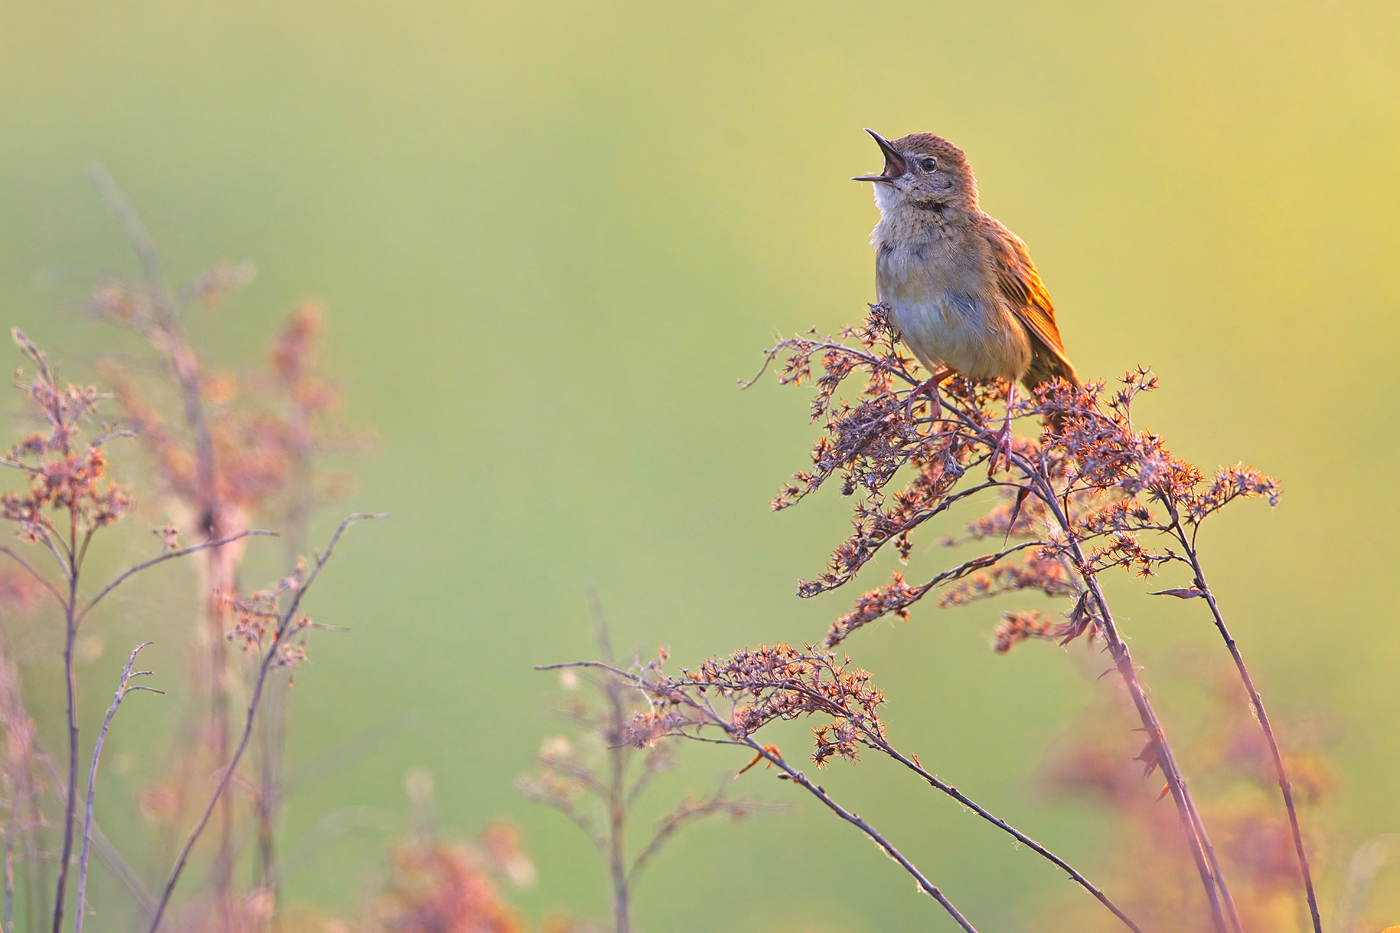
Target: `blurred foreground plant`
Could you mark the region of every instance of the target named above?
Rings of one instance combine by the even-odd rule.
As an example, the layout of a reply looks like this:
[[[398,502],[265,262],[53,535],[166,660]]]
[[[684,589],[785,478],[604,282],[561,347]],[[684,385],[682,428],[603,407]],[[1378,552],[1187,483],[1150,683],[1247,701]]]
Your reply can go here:
[[[94,597],[82,596],[83,568],[95,535],[120,519],[133,504],[124,489],[107,478],[106,444],[115,437],[130,435],[108,425],[98,425],[92,438],[84,443],[78,439],[93,423],[101,397],[93,387],[61,386],[43,353],[18,329],[12,336],[38,371],[24,389],[33,412],[40,416],[47,430],[23,437],[0,462],[23,475],[28,487],[0,495],[0,517],[14,525],[16,536],[39,552],[29,555],[12,546],[0,545],[1,552],[22,567],[57,603],[64,617],[63,666],[66,698],[67,766],[62,790],[63,813],[52,914],[53,933],[62,930],[77,822],[80,739],[75,651],[80,627],[90,612],[110,593],[131,577],[164,561],[265,532],[249,530],[182,549],[167,546],[164,552],[127,570],[103,585]],[[35,740],[17,691],[12,700],[18,706],[7,719],[20,728],[19,760],[9,763],[12,814],[25,789],[35,783],[30,756]],[[86,853],[92,831],[91,818],[85,821],[80,879],[86,880]],[[5,916],[12,916],[12,883],[6,883]],[[111,712],[125,693],[129,667]],[[39,568],[48,561],[56,580]],[[80,883],[76,901],[82,905],[85,893]],[[80,930],[83,918],[79,914],[74,923]]]
[[[1293,792],[1275,733],[1202,568],[1196,541],[1202,523],[1235,499],[1261,497],[1274,504],[1280,494],[1275,480],[1242,465],[1222,469],[1211,477],[1170,453],[1157,436],[1133,426],[1134,399],[1157,386],[1156,378],[1144,368],[1128,372],[1113,392],[1099,382],[1076,388],[1060,381],[1049,383],[1008,412],[1017,423],[1037,419],[1046,426],[1037,439],[1018,437],[999,455],[995,424],[1004,387],[956,377],[931,399],[910,393],[921,381],[879,305],[863,323],[835,338],[814,334],[782,341],[766,353],[769,363],[783,358],[778,378],[783,385],[816,381],[811,414],[825,429],[812,451],[813,469],[797,473],[773,502],[775,510],[790,507],[834,478],[845,496],[856,496],[850,536],[835,550],[825,571],[798,588],[808,598],[843,586],[888,545],[907,561],[919,528],[964,501],[991,498],[990,511],[944,543],[974,547],[981,553],[912,584],[897,572],[889,584],[863,594],[830,628],[821,645],[761,647],[668,675],[659,660],[626,672],[610,662],[574,662],[624,679],[649,699],[651,707],[635,716],[626,733],[638,748],[675,736],[745,746],[876,842],[967,932],[974,925],[882,832],[847,809],[757,736],[771,722],[816,717],[814,761],[819,768],[834,757],[855,761],[862,749],[879,752],[1057,866],[1132,931],[1141,929],[1102,889],[1046,848],[973,801],[891,742],[878,711],[885,699],[869,675],[832,651],[854,632],[887,615],[908,619],[912,607],[932,592],[947,607],[1005,593],[1034,592],[1065,600],[1068,607],[1058,620],[1036,612],[1007,612],[996,632],[996,648],[1004,653],[1023,640],[1101,640],[1133,706],[1145,743],[1136,757],[1146,775],[1161,770],[1196,877],[1209,920],[1182,918],[1189,929],[1206,923],[1218,933],[1244,933],[1243,919],[1217,851],[1099,580],[1111,568],[1130,569],[1143,578],[1180,567],[1188,584],[1157,593],[1204,603],[1236,666],[1281,790],[1293,852],[1292,883],[1307,904],[1314,932],[1322,930]],[[840,394],[850,378],[856,387],[848,398]]]
[[[596,698],[577,695],[578,677],[571,669],[563,671],[564,685],[573,694],[560,713],[581,728],[583,742],[601,748],[605,760],[600,766],[565,736],[547,738],[537,759],[539,774],[519,780],[518,787],[527,798],[561,812],[579,827],[607,862],[612,890],[613,926],[615,933],[628,933],[631,928],[631,894],[638,876],[683,827],[697,820],[726,815],[737,821],[757,813],[782,809],[769,804],[729,795],[729,779],[722,780],[718,789],[705,799],[688,796],[657,820],[649,840],[630,855],[627,842],[632,811],[657,775],[676,767],[674,743],[663,737],[642,747],[631,741],[630,728],[646,698],[630,688],[628,680],[612,671],[614,657],[608,625],[595,594],[590,593],[597,640],[605,664],[585,676]]]
[[[175,927],[233,932],[265,928],[276,908],[269,847],[261,846],[264,882],[244,897],[235,894],[231,878],[236,852],[233,787],[246,785],[238,768],[256,733],[269,722],[263,701],[304,657],[308,631],[316,627],[300,606],[349,524],[371,515],[353,514],[340,525],[324,551],[296,564],[274,588],[245,595],[239,579],[245,537],[274,534],[251,527],[251,517],[283,501],[290,547],[300,549],[314,496],[310,462],[325,446],[321,423],[334,395],[306,371],[319,319],[310,307],[298,310],[274,348],[271,401],[239,410],[232,406],[228,381],[205,378],[194,350],[181,335],[180,311],[196,298],[208,298],[229,276],[205,275],[173,298],[164,284],[150,238],[109,178],[98,168],[94,176],[124,226],[143,268],[143,285],[131,287],[111,279],[99,286],[90,308],[143,334],[159,351],[179,400],[181,431],[146,403],[124,371],[108,366],[126,416],[105,424],[97,421],[98,405],[113,398],[88,387],[62,384],[44,354],[21,332],[13,335],[37,373],[17,382],[43,429],[23,437],[0,461],[23,477],[23,487],[0,496],[0,517],[12,524],[17,540],[0,551],[24,576],[0,573],[0,601],[7,625],[0,653],[0,725],[6,733],[0,772],[5,794],[3,932],[14,930],[17,898],[29,928],[61,932],[72,901],[72,928],[80,933],[88,914],[89,853],[95,852],[137,904],[138,922],[158,930],[184,870],[217,809],[225,814],[214,864],[212,891],[181,911]],[[156,813],[182,844],[161,890],[152,894],[129,859],[100,830],[93,815],[102,749],[122,701],[133,691],[152,689],[133,680],[152,672],[136,670],[133,650],[92,747],[84,812],[79,815],[80,728],[77,656],[90,641],[78,640],[90,613],[123,583],[157,564],[196,553],[203,559],[198,612],[208,665],[191,664],[192,692],[212,699],[194,731],[211,741],[174,741],[187,763],[192,747],[209,750],[202,764],[169,782],[178,804],[160,795],[142,801],[142,813]],[[135,507],[132,495],[109,478],[109,441],[127,437],[153,456],[161,484],[146,500],[160,502],[175,519],[157,530],[162,550],[96,587],[85,572],[95,541]],[[13,617],[47,595],[61,610],[66,753],[56,761],[40,742],[11,646]],[[229,722],[231,664],[224,647],[233,640],[256,660],[246,667],[248,700],[236,724]],[[270,838],[276,815],[274,794],[257,794],[260,841]],[[46,829],[57,824],[61,841],[54,852],[46,842]],[[200,807],[193,821],[183,818],[186,799]],[[42,797],[47,791],[57,798],[58,819]],[[184,534],[196,543],[180,547]]]
[[[1287,812],[1277,804],[1273,758],[1232,665],[1202,656],[1199,651],[1177,652],[1155,665],[1159,683],[1178,693],[1194,693],[1205,714],[1195,717],[1202,725],[1182,752],[1192,761],[1193,784],[1203,790],[1202,812],[1221,840],[1220,857],[1231,878],[1242,925],[1246,930],[1277,931],[1296,929],[1301,917],[1297,866]],[[1185,933],[1198,929],[1192,863],[1187,859],[1173,813],[1143,792],[1142,769],[1131,759],[1136,713],[1124,689],[1104,691],[1052,745],[1036,785],[1051,795],[1083,800],[1113,825],[1103,863],[1128,912],[1159,933]],[[1295,747],[1287,761],[1299,805],[1314,807],[1331,795],[1334,779],[1319,749],[1330,729],[1320,719],[1293,715],[1288,732]],[[1052,928],[1074,933],[1105,928],[1084,910],[1066,902],[1056,905]],[[1348,933],[1378,928],[1356,926],[1338,915],[1331,928]]]
[[[256,515],[284,536],[286,572],[292,573],[306,548],[308,521],[315,508],[341,495],[349,483],[342,477],[318,477],[315,466],[327,455],[363,445],[362,438],[335,422],[338,392],[315,373],[314,362],[323,314],[316,304],[306,301],[286,318],[270,349],[265,371],[251,374],[211,373],[187,337],[184,316],[196,307],[211,308],[255,277],[251,263],[218,262],[176,289],[168,285],[154,244],[133,207],[103,167],[94,164],[89,173],[124,232],[141,269],[139,280],[108,277],[97,285],[86,307],[90,314],[140,336],[158,353],[158,378],[141,378],[142,365],[106,359],[100,369],[116,387],[124,417],[154,464],[161,502],[178,526],[186,527],[202,541],[225,538],[247,527]],[[182,822],[194,800],[188,793],[197,774],[226,766],[234,734],[230,696],[240,673],[229,658],[230,603],[222,596],[241,590],[242,546],[217,546],[204,551],[200,633],[205,651],[205,666],[191,665],[189,684],[203,702],[191,705],[184,729],[200,739],[176,743],[176,777],[156,790],[171,799],[162,808],[172,827]],[[290,668],[270,673],[264,694],[267,711],[257,722],[258,772],[253,806],[257,824],[257,880],[277,906],[280,888],[274,830],[281,801],[282,736]],[[238,907],[232,877],[236,854],[234,800],[228,795],[221,804],[213,879],[214,896],[231,915]]]

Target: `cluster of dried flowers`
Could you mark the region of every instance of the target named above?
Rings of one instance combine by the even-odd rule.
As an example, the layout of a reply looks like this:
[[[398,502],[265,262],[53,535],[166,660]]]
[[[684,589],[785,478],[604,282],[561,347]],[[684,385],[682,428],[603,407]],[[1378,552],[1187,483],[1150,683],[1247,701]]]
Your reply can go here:
[[[276,839],[282,799],[283,697],[313,629],[323,628],[300,609],[350,523],[379,515],[354,514],[341,523],[323,550],[306,558],[309,516],[319,507],[345,494],[349,480],[324,470],[325,458],[364,449],[366,438],[338,424],[339,393],[316,370],[324,315],[316,303],[303,303],[284,319],[261,370],[214,373],[184,334],[189,312],[212,307],[254,277],[249,264],[220,263],[176,290],[168,287],[152,242],[133,208],[100,165],[92,176],[127,235],[142,271],[138,279],[100,281],[85,304],[89,315],[139,335],[156,352],[153,362],[115,356],[98,360],[98,371],[115,393],[61,383],[46,357],[21,333],[14,336],[36,373],[16,380],[42,430],[27,435],[0,460],[22,477],[19,488],[0,494],[0,518],[11,523],[15,539],[0,550],[13,569],[0,569],[0,731],[0,831],[4,845],[0,930],[64,928],[66,910],[76,933],[93,912],[86,900],[90,852],[131,899],[133,929],[230,933],[318,929],[330,933],[515,933],[526,928],[498,892],[497,880],[525,883],[534,873],[513,829],[493,823],[474,845],[454,844],[422,830],[390,850],[390,874],[383,892],[352,922],[284,906]],[[198,559],[200,593],[192,621],[197,650],[187,668],[189,701],[180,705],[169,758],[158,782],[139,793],[137,810],[161,836],[154,864],[137,867],[129,861],[135,841],[113,844],[93,816],[101,749],[120,705],[149,671],[132,670],[141,647],[133,651],[91,750],[85,813],[79,795],[78,634],[90,611],[122,583],[151,566],[189,555]],[[24,666],[13,647],[20,613],[33,614],[35,630],[46,622],[35,610],[49,598],[63,611],[68,748],[51,755],[24,701]],[[108,479],[107,443],[117,437],[133,438],[125,473],[153,479],[142,502],[161,549],[84,597],[83,567],[94,537],[137,507],[125,488]],[[286,574],[267,589],[248,591],[242,581],[245,537],[274,534],[251,527],[254,522],[277,528],[285,547]],[[183,876],[203,873],[194,893],[172,900]],[[583,931],[565,920],[550,920],[544,933]],[[98,423],[98,406],[113,401],[112,424]],[[251,857],[255,874],[246,882],[233,869]],[[104,926],[118,921],[120,906],[103,904]],[[152,891],[144,879],[164,876],[163,889]]]
[[[95,388],[70,385],[60,389],[43,353],[17,329],[11,335],[38,370],[24,389],[33,411],[42,415],[48,430],[29,434],[12,447],[0,462],[26,475],[29,483],[28,490],[0,494],[0,517],[17,525],[21,539],[53,549],[78,548],[98,530],[120,519],[132,505],[124,489],[106,477],[107,458],[103,446],[120,432],[106,425],[87,443],[79,443],[83,423],[93,421],[100,397]],[[62,554],[65,564],[71,555]],[[58,520],[68,526],[60,529]]]
[[[651,706],[634,718],[628,737],[641,747],[675,735],[748,746],[886,850],[967,931],[975,928],[880,832],[843,808],[755,735],[772,721],[816,716],[814,761],[819,767],[834,757],[855,760],[859,748],[877,749],[1061,867],[1127,927],[1139,928],[1103,891],[1042,846],[970,801],[890,744],[876,710],[884,698],[865,673],[831,651],[861,628],[890,615],[908,619],[912,608],[932,592],[943,607],[1010,593],[1033,593],[1066,601],[1059,620],[1036,610],[1006,612],[994,634],[995,649],[1003,654],[1024,640],[1101,640],[1134,710],[1147,743],[1137,757],[1149,774],[1161,769],[1176,807],[1177,830],[1200,884],[1189,910],[1209,912],[1188,922],[1224,933],[1244,933],[1242,915],[1200,814],[1098,579],[1107,570],[1121,567],[1147,578],[1174,567],[1184,569],[1189,584],[1158,593],[1205,603],[1237,666],[1287,808],[1293,892],[1305,894],[1315,933],[1321,927],[1292,791],[1273,729],[1202,568],[1196,542],[1202,523],[1237,498],[1279,499],[1278,483],[1251,467],[1236,465],[1209,475],[1168,451],[1161,438],[1133,424],[1134,401],[1158,386],[1150,370],[1131,370],[1111,389],[1099,382],[1076,388],[1060,380],[1043,386],[1008,413],[1016,423],[1044,426],[1034,437],[1018,436],[1000,450],[995,430],[1005,395],[1003,386],[953,377],[931,396],[919,391],[921,378],[879,305],[863,323],[833,338],[813,333],[780,342],[765,354],[783,384],[815,383],[811,414],[823,432],[811,451],[812,468],[797,473],[772,502],[775,510],[791,507],[835,477],[843,495],[854,497],[850,534],[835,550],[823,573],[799,585],[798,594],[808,598],[846,585],[888,545],[906,561],[921,527],[964,501],[990,501],[987,512],[939,542],[979,552],[915,583],[896,571],[889,583],[865,593],[831,626],[821,646],[775,645],[711,660],[673,677],[663,670],[664,657],[627,673],[602,665],[646,694]]]

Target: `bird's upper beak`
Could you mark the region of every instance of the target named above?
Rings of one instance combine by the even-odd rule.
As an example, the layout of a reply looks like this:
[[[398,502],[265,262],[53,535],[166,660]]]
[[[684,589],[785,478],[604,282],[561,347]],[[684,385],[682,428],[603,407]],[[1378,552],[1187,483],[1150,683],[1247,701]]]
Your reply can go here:
[[[889,183],[905,174],[907,170],[907,165],[905,159],[894,147],[892,143],[871,129],[864,129],[878,144],[885,158],[885,164],[882,174],[875,175],[856,176],[851,180]]]

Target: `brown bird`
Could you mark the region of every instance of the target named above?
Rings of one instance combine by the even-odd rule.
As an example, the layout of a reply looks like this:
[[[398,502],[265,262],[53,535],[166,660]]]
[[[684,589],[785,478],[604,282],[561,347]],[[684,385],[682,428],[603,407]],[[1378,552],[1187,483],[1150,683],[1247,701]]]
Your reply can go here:
[[[936,134],[916,133],[891,141],[868,129],[884,154],[884,169],[880,175],[859,176],[854,180],[874,182],[874,197],[882,215],[870,239],[877,252],[877,294],[900,336],[932,376],[911,395],[928,394],[934,401],[937,417],[937,384],[956,372],[973,379],[1005,379],[1009,384],[1007,423],[1003,426],[999,449],[1007,441],[1016,380],[1032,389],[1058,376],[1077,386],[1078,377],[1065,352],[1055,320],[1052,301],[1022,240],[979,207],[976,181],[964,152]]]

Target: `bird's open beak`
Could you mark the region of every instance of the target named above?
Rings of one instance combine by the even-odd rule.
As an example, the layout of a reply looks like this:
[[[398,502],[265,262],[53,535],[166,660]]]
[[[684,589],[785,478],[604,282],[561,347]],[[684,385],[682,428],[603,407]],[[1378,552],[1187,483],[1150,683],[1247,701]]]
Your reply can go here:
[[[885,158],[883,173],[879,175],[856,176],[851,180],[889,183],[905,174],[907,170],[907,165],[905,159],[894,147],[890,142],[871,129],[864,129],[878,144]]]

